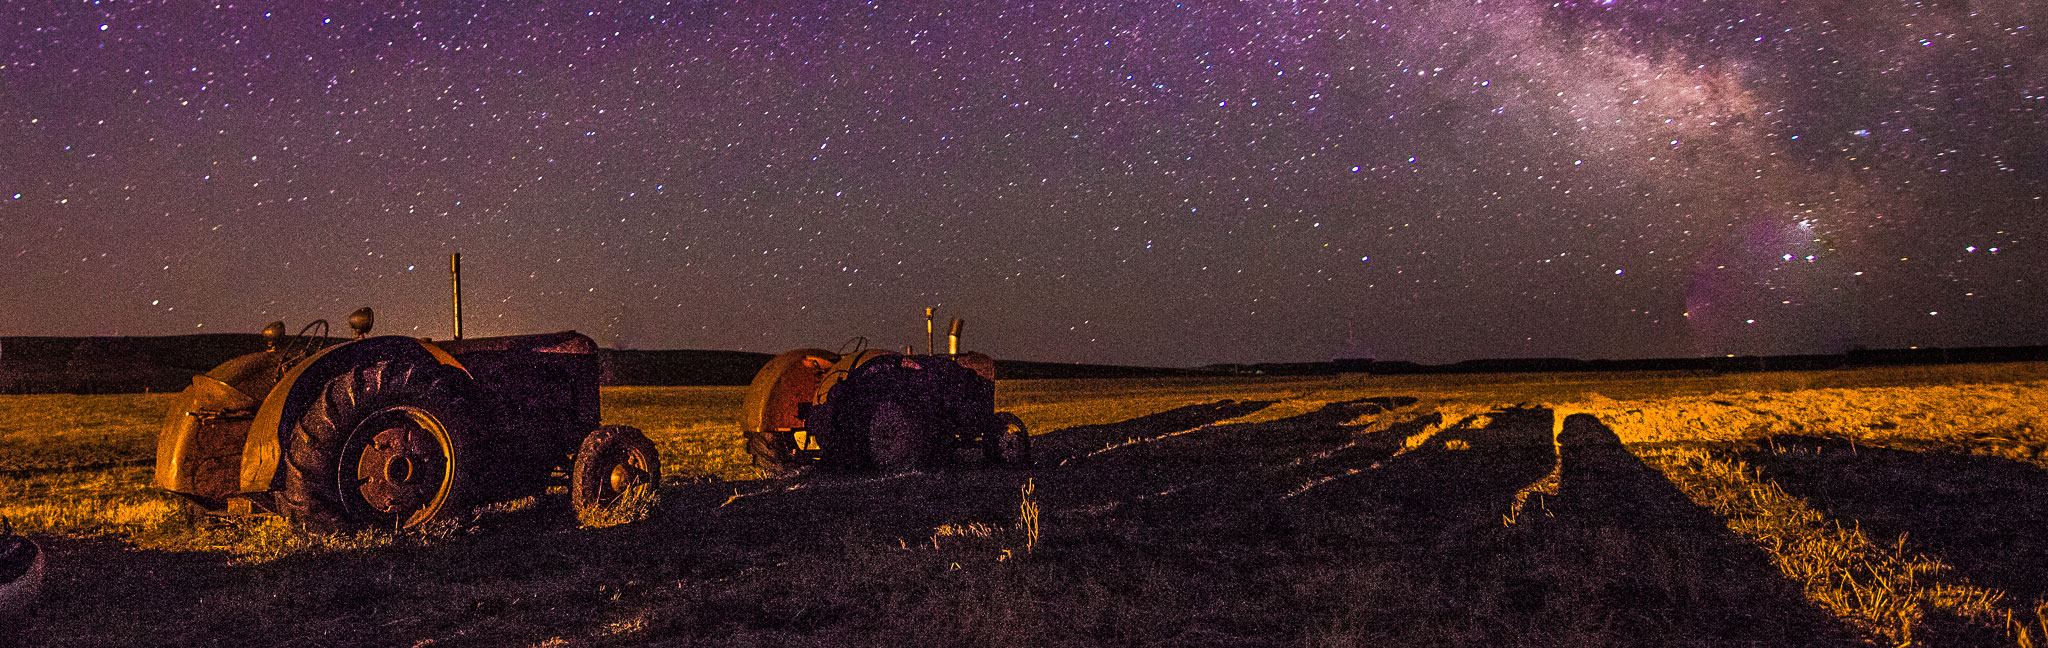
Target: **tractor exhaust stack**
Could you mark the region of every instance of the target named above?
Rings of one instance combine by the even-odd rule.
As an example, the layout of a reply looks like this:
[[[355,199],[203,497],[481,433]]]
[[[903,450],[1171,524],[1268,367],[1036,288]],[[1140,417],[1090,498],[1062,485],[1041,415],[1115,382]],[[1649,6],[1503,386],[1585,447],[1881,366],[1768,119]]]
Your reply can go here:
[[[934,307],[925,307],[925,312],[927,328],[927,353],[935,352]]]
[[[462,331],[460,266],[460,253],[451,253],[450,260],[452,288],[453,323],[453,339],[461,340],[463,336]]]

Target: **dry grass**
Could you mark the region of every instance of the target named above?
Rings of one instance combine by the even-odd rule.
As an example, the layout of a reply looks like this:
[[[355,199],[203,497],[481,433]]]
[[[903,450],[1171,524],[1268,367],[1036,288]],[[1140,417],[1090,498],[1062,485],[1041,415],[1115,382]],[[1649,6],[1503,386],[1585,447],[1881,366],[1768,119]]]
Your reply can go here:
[[[1025,381],[1003,383],[999,407],[1018,413],[1034,431],[1038,467],[769,481],[748,462],[733,424],[741,388],[605,388],[606,422],[642,427],[660,448],[667,473],[660,498],[615,519],[577,519],[560,493],[487,507],[471,519],[415,536],[308,537],[275,518],[188,521],[176,502],[148,487],[153,439],[166,395],[0,397],[0,513],[52,549],[51,596],[34,634],[43,645],[853,645],[1784,645],[2042,645],[2048,641],[2048,538],[2034,539],[2048,524],[2048,370],[2038,364],[1734,376],[1660,374]],[[1593,413],[1614,438],[1612,445],[1561,445],[1557,423],[1573,412]],[[1373,397],[1408,397],[1389,410]]]

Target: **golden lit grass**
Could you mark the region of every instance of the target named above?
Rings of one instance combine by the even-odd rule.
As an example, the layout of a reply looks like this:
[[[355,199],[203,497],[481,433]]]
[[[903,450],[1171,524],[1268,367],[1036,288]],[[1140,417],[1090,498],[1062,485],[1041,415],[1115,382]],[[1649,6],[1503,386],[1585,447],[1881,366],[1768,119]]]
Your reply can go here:
[[[1596,396],[1581,404],[1619,431],[1627,443],[1674,441],[1747,441],[1788,434],[1822,435],[1913,449],[1954,448],[2048,466],[2048,428],[2048,381],[2032,381],[2019,383],[1901,387],[1818,389],[1779,393],[1734,391],[1648,400],[1612,401]]]
[[[607,387],[602,389],[605,423],[640,428],[656,445],[666,474],[714,476],[726,480],[757,479],[766,475],[753,466],[737,433],[738,412],[745,398],[745,387]]]
[[[9,395],[0,399],[0,472],[148,462],[154,459],[154,436],[175,394],[80,395]]]

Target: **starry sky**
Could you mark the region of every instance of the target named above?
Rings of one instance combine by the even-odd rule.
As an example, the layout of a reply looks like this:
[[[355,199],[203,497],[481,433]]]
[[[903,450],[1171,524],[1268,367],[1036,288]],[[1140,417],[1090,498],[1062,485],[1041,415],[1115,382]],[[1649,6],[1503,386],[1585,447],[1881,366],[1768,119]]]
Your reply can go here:
[[[449,336],[447,254],[462,252],[467,336],[578,329],[616,348],[781,350],[867,337],[879,347],[923,346],[923,307],[967,320],[967,346],[1005,358],[1175,366],[1360,357],[1438,362],[1487,357],[1624,358],[2048,343],[2048,4],[2031,0],[1373,0],[1346,2],[515,2],[237,3],[18,0],[0,8],[0,335],[150,335],[255,331],[270,320],[340,319],[360,304],[378,308],[380,333]]]

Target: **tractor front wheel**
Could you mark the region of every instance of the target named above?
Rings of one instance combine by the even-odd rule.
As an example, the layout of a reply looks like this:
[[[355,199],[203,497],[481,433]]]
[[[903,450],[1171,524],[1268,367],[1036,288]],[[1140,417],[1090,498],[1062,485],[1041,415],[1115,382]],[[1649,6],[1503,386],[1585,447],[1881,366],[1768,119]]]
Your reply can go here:
[[[469,511],[480,490],[475,486],[476,435],[481,433],[484,404],[467,375],[457,368],[436,364],[385,361],[365,365],[329,380],[321,396],[298,421],[287,440],[282,492],[276,501],[284,514],[316,532],[336,533],[365,527],[407,531]]]
[[[1030,443],[1030,432],[1020,418],[1009,412],[998,412],[997,416],[1003,423],[1005,428],[999,435],[996,441],[997,456],[1003,464],[1019,467],[1029,466],[1032,462]]]
[[[658,489],[661,473],[659,455],[655,446],[639,429],[626,426],[604,426],[586,436],[579,449],[571,474],[571,501],[579,513],[606,513],[651,495]]]

